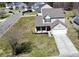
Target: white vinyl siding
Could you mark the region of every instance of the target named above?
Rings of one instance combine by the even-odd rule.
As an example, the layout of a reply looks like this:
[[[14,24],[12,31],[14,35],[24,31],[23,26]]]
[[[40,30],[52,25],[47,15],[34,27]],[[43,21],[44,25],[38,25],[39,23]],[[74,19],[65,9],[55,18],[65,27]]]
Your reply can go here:
[[[48,14],[44,19],[45,22],[51,22],[51,18]]]

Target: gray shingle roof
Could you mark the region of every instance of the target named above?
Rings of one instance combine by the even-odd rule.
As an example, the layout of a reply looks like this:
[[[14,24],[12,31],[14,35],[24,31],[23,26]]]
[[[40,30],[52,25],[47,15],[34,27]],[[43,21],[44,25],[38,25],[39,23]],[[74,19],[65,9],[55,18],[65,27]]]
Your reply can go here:
[[[36,26],[42,26],[43,25],[43,21],[42,18],[43,20],[42,16],[36,16],[35,23]]]
[[[42,12],[44,18],[46,15],[48,15],[53,18],[55,18],[64,17],[64,13],[62,8],[51,8],[47,9],[43,9]]]
[[[79,25],[79,16],[77,16],[74,18],[74,22],[78,25]]]
[[[43,24],[43,20],[42,16],[36,16],[36,18],[35,22],[36,20],[35,25],[38,26],[50,26],[52,24],[50,23],[46,23],[48,24],[44,23]]]
[[[36,20],[35,25],[38,26],[51,26],[49,27],[53,28],[60,23],[66,27],[67,27],[66,24],[65,24],[62,22],[58,20],[57,20],[52,23],[43,23],[43,22],[42,18],[43,20],[42,16],[36,16]]]
[[[60,18],[64,18],[64,14],[63,9],[59,8],[55,9],[57,8],[53,9],[55,8],[51,8],[47,9],[43,9],[42,12],[43,15],[41,16],[36,16],[36,20],[35,25],[38,26],[51,26],[51,28],[60,23],[64,25],[65,27],[65,24],[58,20],[55,21],[55,23],[43,23],[43,21],[44,17],[48,15],[52,18],[56,18],[54,19]]]
[[[53,21],[55,22],[51,24],[51,28],[54,28],[56,25],[61,24],[65,26],[66,27],[67,27],[66,24],[58,20],[55,20],[57,21]]]

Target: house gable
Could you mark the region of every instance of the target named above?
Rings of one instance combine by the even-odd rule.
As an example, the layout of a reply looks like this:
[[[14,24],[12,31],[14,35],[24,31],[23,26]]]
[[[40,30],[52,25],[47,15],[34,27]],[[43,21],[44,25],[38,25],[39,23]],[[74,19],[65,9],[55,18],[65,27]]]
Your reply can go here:
[[[51,18],[48,14],[47,16],[46,14],[45,19],[50,19]]]
[[[44,18],[44,23],[51,22],[51,17],[48,15],[47,14]]]
[[[54,30],[63,30],[67,28],[62,24],[60,23],[56,25],[53,29]]]
[[[47,4],[46,4],[40,9],[51,8],[53,8]]]
[[[51,25],[51,29],[65,29],[67,27],[66,24],[65,24],[59,20],[54,21]]]

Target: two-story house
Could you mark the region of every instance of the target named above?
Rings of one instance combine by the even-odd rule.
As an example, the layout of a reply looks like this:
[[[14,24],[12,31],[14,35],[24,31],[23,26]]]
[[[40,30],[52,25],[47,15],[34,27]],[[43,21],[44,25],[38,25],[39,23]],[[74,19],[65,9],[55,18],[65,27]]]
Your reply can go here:
[[[41,15],[37,15],[35,21],[35,27],[36,25],[35,32],[38,33],[42,33],[55,34],[55,33],[62,34],[66,34],[67,32],[67,27],[65,23],[64,12],[62,8],[53,8],[47,4],[43,6],[41,10]]]

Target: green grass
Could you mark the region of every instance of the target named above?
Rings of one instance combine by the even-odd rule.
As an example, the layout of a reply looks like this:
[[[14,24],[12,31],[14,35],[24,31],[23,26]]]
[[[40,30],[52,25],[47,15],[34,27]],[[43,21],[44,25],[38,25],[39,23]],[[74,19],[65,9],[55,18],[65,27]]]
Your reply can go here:
[[[66,15],[65,13],[65,16],[68,17],[74,16],[73,10],[71,11],[65,11]]]
[[[22,17],[14,26],[13,24],[13,28],[12,26],[7,33],[0,39],[0,42],[2,42],[2,41],[5,43],[0,43],[0,48],[3,49],[4,48],[8,48],[4,51],[6,55],[9,54],[11,54],[11,48],[8,42],[8,39],[11,39],[11,36],[17,38],[17,39],[19,43],[23,42],[27,42],[25,43],[30,42],[32,43],[32,47],[30,48],[33,49],[29,52],[27,52],[27,51],[16,56],[36,56],[37,57],[42,56],[40,57],[45,56],[58,56],[59,54],[59,52],[56,46],[56,45],[55,41],[53,37],[48,37],[48,35],[46,34],[34,34],[35,22],[35,17],[31,16],[33,17]],[[3,53],[1,56],[5,56]],[[4,41],[5,39],[7,41]],[[7,52],[8,51],[10,52]]]
[[[0,8],[4,8],[5,6],[6,5],[2,2],[0,2]]]
[[[35,15],[38,13],[36,12],[29,12],[25,13],[26,16]]]
[[[5,14],[1,16],[0,15],[0,19],[4,19],[10,16],[10,14]]]
[[[71,14],[71,12],[73,13],[72,11],[70,11],[70,14],[69,14],[69,11],[66,14],[67,16],[66,17],[69,17],[69,19],[66,18],[66,23],[68,28],[68,31],[67,34],[75,46],[79,50],[79,39],[78,39],[78,36],[76,30],[74,28],[73,25],[69,22],[72,21],[74,19],[71,17],[72,14]],[[67,14],[69,14],[69,16]]]

